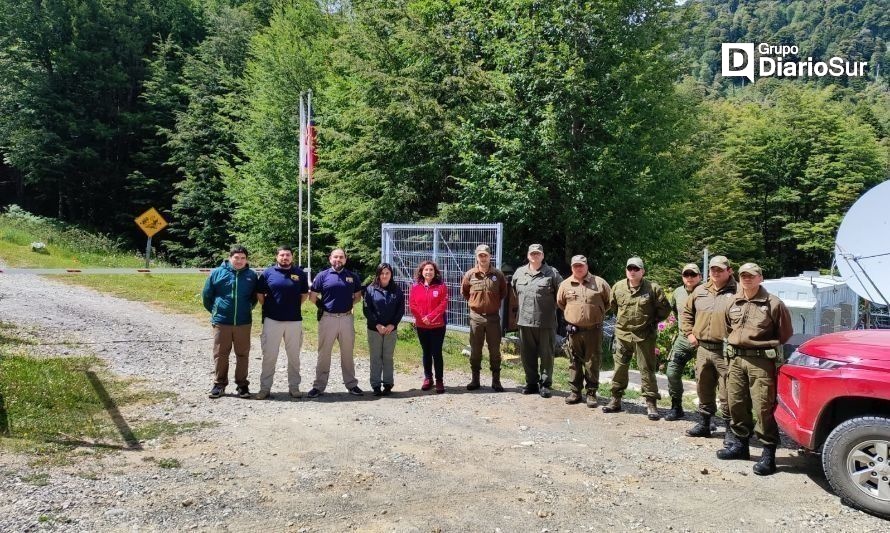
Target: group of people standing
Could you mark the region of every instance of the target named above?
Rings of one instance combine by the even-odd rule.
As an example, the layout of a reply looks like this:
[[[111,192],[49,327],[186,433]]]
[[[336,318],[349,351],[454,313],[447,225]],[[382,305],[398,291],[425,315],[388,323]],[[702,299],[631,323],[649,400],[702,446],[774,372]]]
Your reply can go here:
[[[609,402],[601,408],[604,413],[620,412],[632,359],[636,359],[648,419],[659,420],[656,342],[659,324],[674,312],[680,331],[670,353],[667,370],[672,406],[665,419],[682,420],[682,375],[686,364],[694,357],[701,421],[685,433],[693,437],[710,437],[718,406],[727,427],[720,459],[749,459],[748,438],[755,433],[764,446],[762,458],[753,468],[760,476],[774,472],[778,429],[773,414],[776,403],[776,372],[782,346],[792,335],[790,314],[784,304],[762,287],[762,270],[750,262],[739,268],[740,289],[727,257],[715,256],[709,262],[710,281],[702,285],[700,268],[691,262],[682,268],[683,284],[668,297],[659,285],[646,279],[643,259],[634,256],[626,261],[625,278],[611,285],[590,272],[585,255],[571,257],[571,275],[565,279],[545,261],[541,244],[529,245],[526,264],[517,269],[510,282],[492,263],[491,247],[481,243],[475,250],[475,265],[462,277],[461,294],[469,307],[471,390],[479,389],[484,345],[488,346],[492,391],[502,392],[500,308],[510,289],[516,293],[520,353],[526,381],[521,393],[551,397],[558,309],[563,311],[566,324],[570,390],[564,402],[597,407],[604,320],[608,314],[615,314],[613,374]],[[270,396],[279,349],[283,340],[288,359],[289,395],[301,398],[299,357],[302,344],[301,304],[308,298],[319,307],[317,375],[307,396],[314,399],[324,393],[328,382],[333,344],[339,342],[343,381],[350,395],[364,395],[355,375],[353,306],[361,301],[367,325],[371,372],[370,382],[375,396],[391,395],[394,384],[393,356],[406,299],[388,263],[378,265],[373,281],[364,288],[357,274],[345,268],[347,258],[343,249],[334,249],[329,256],[330,267],[318,273],[310,285],[304,270],[293,263],[293,250],[279,246],[275,263],[258,275],[247,266],[247,250],[237,245],[230,250],[229,259],[212,271],[203,289],[204,305],[213,317],[215,379],[210,398],[220,397],[228,383],[229,355],[233,348],[236,356],[235,380],[238,397],[251,398],[247,373],[252,307],[259,301],[263,310],[262,346],[263,358],[258,400]],[[448,291],[437,263],[425,260],[417,267],[407,300],[423,355],[423,390],[445,393],[443,347],[447,325]],[[751,411],[757,412],[756,426]]]

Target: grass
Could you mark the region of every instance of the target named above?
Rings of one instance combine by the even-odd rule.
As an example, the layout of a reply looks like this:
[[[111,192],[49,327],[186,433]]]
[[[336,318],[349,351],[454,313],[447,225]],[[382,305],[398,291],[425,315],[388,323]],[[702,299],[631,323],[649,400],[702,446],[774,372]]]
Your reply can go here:
[[[140,441],[171,435],[193,428],[198,425],[178,425],[163,421],[147,420],[127,421],[119,409],[134,409],[147,402],[161,401],[170,395],[147,394],[134,379],[118,379],[107,370],[103,362],[95,357],[59,357],[37,356],[31,353],[30,345],[17,338],[8,325],[0,324],[3,335],[0,339],[0,449],[32,455],[32,465],[65,464],[77,456],[77,450],[88,451],[90,456],[120,449],[138,447]]]
[[[144,259],[136,253],[124,251],[119,243],[101,234],[96,234],[60,223],[52,219],[32,215],[13,206],[6,213],[0,214],[0,256],[9,267],[26,268],[75,268],[98,267],[140,267],[144,265]],[[42,242],[47,246],[40,252],[33,251],[31,246],[32,242]]]

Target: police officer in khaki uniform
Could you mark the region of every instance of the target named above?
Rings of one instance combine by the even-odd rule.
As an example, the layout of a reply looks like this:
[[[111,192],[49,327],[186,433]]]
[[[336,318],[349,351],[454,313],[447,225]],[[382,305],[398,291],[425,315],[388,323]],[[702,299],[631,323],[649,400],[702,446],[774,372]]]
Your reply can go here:
[[[728,429],[729,413],[726,398],[725,382],[728,371],[728,363],[724,355],[723,342],[726,334],[724,314],[737,290],[737,285],[732,275],[733,271],[726,256],[719,255],[711,258],[709,265],[709,279],[706,284],[698,286],[687,300],[686,305],[682,313],[681,330],[692,346],[696,347],[695,371],[697,380],[697,393],[699,401],[699,412],[702,418],[700,422],[685,432],[691,437],[711,437],[711,419],[717,411],[717,398]],[[729,437],[725,435],[724,444]]]
[[[770,475],[776,471],[775,453],[779,438],[779,431],[775,419],[777,362],[782,355],[782,346],[793,334],[790,312],[779,298],[768,293],[761,285],[763,279],[761,267],[753,263],[745,263],[739,270],[741,288],[725,312],[725,321],[728,332],[727,354],[730,358],[729,372],[727,380],[728,399],[731,418],[730,446],[716,452],[719,459],[749,459],[749,437],[755,432],[763,447],[761,459],[752,467],[756,475]],[[755,426],[752,414],[752,407],[757,416],[757,422]]]
[[[517,269],[511,280],[511,285],[517,296],[518,306],[517,325],[519,330],[520,352],[527,384],[522,389],[522,394],[533,394],[538,393],[545,398],[551,397],[552,377],[553,373],[555,336],[557,323],[556,312],[556,294],[563,277],[555,269],[543,263],[544,257],[542,244],[531,244],[527,252],[528,263]]]
[[[471,391],[480,388],[480,376],[483,344],[487,342],[492,376],[492,388],[496,393],[505,391],[500,382],[501,354],[500,349],[501,338],[500,311],[503,299],[506,297],[508,288],[504,274],[491,264],[491,248],[485,244],[479,244],[475,251],[476,265],[464,275],[461,285],[462,297],[468,301],[469,309],[470,333],[469,337],[471,350],[470,360],[472,379],[466,388]]]
[[[582,388],[586,381],[586,402],[589,408],[596,407],[602,346],[602,322],[610,301],[611,290],[606,281],[600,277],[590,274],[586,257],[582,255],[575,255],[571,261],[572,275],[560,284],[556,298],[557,305],[564,311],[571,353],[570,378],[571,394],[564,400],[568,404],[580,403]]]
[[[657,360],[655,349],[657,334],[657,324],[670,315],[670,305],[662,288],[657,284],[644,279],[645,272],[643,260],[638,257],[632,257],[626,263],[626,279],[616,282],[612,288],[610,305],[611,311],[616,314],[615,335],[615,366],[611,388],[612,398],[608,405],[602,408],[607,413],[622,411],[621,399],[628,384],[628,372],[631,359],[634,355],[641,375],[642,385],[641,389],[647,405],[647,415],[650,420],[660,419],[656,403],[660,396],[655,375]]]
[[[684,418],[685,414],[682,407],[683,387],[682,378],[685,367],[689,360],[694,357],[696,349],[689,342],[687,338],[683,333],[683,311],[689,297],[701,281],[701,273],[698,266],[692,262],[684,266],[681,273],[683,284],[673,290],[670,297],[671,309],[678,322],[678,334],[674,341],[669,357],[666,374],[668,380],[669,394],[672,403],[671,410],[665,415],[665,420],[672,421]]]

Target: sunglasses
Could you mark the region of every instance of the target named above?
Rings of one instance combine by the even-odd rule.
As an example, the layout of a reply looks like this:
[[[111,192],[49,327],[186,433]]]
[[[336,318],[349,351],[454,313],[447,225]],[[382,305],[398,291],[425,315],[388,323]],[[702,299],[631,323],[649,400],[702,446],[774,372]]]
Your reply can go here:
[[[695,277],[699,276],[699,274],[689,271],[687,272],[685,272],[681,275],[684,277]]]
[[[636,272],[636,271],[640,271],[640,268],[635,266],[627,266],[626,269],[627,271]]]

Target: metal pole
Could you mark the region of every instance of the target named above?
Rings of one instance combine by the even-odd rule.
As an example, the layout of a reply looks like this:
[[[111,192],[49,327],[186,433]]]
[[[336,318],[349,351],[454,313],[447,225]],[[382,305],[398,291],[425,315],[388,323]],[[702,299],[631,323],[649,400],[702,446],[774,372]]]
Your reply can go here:
[[[311,258],[311,187],[313,176],[313,169],[307,165],[307,275],[312,279]],[[311,152],[314,147],[314,140],[311,127],[312,115],[312,91],[309,89],[307,97],[306,124],[307,145],[306,150],[307,163],[311,157]]]
[[[298,194],[299,198],[298,205],[298,265],[302,265],[303,227],[303,178],[305,150],[305,131],[304,126],[305,114],[303,96],[301,93],[299,104],[299,145],[298,178]]]
[[[703,251],[703,261],[702,268],[703,278],[703,282],[707,282],[708,279],[709,269],[708,265],[709,261],[709,251],[706,246]]]
[[[148,269],[150,268],[150,262],[151,244],[152,238],[150,235],[147,239],[147,242],[145,254],[145,268]]]

